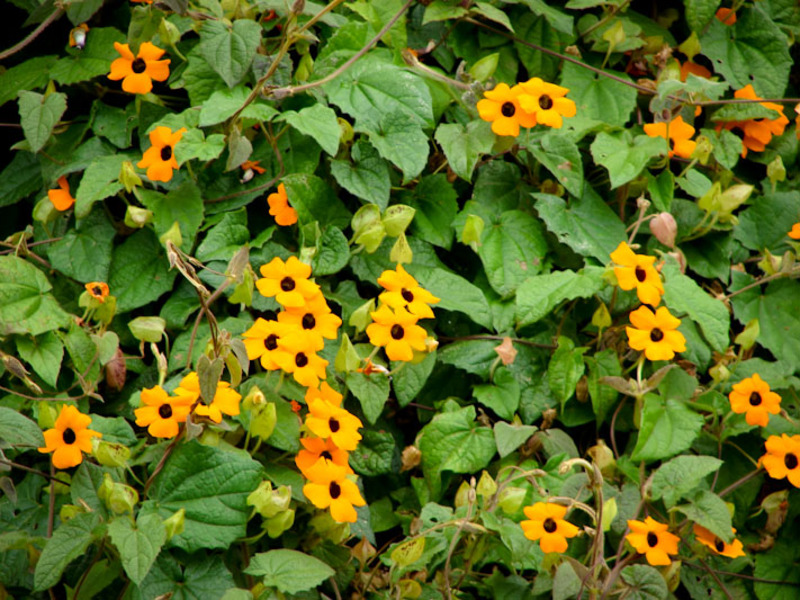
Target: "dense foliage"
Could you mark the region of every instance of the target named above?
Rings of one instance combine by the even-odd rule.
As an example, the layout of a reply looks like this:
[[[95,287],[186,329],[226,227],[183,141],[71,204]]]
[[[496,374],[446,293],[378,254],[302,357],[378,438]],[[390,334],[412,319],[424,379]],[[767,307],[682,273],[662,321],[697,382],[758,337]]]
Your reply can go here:
[[[796,0],[692,0],[670,4],[637,0],[331,0],[169,0],[132,2],[11,0],[2,10],[14,44],[0,54],[0,125],[8,142],[0,182],[0,597],[29,598],[607,598],[796,598],[800,591],[798,516],[800,509],[800,282],[800,194],[795,57],[800,13]]]

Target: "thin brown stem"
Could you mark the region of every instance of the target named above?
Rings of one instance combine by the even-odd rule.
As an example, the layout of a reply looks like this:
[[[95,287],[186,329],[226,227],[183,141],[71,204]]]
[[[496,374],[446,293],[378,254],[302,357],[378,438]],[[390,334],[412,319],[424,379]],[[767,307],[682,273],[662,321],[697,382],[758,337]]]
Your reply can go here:
[[[24,465],[5,459],[0,459],[0,464],[4,464],[21,470],[35,474],[45,478],[49,480],[54,480],[64,485],[70,485],[70,483],[64,480],[59,479],[53,475],[39,470],[34,468],[28,467]]]
[[[43,22],[24,39],[10,48],[0,53],[0,60],[5,59],[23,49],[36,39],[43,31],[64,14],[64,10],[62,8],[58,8],[52,12]]]

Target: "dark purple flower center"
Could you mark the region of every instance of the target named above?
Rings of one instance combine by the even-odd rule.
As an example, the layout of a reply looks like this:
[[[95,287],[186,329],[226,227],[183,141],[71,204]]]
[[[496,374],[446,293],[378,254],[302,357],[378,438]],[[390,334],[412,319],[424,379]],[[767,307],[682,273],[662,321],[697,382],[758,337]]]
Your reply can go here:
[[[505,102],[501,107],[501,112],[503,116],[509,118],[514,116],[516,109],[512,102]]]
[[[163,404],[159,407],[158,412],[162,419],[168,419],[172,417],[173,413],[171,406],[168,404]]]
[[[336,418],[331,417],[329,420],[329,428],[332,433],[337,433],[340,429],[340,424]]]
[[[658,545],[658,536],[653,532],[649,532],[646,538],[648,546],[652,548]]]
[[[548,533],[554,533],[557,529],[557,523],[553,519],[548,517],[543,523],[544,530]]]
[[[139,74],[143,73],[147,67],[145,60],[141,58],[137,58],[132,61],[131,68],[135,74]]]
[[[749,402],[753,407],[758,406],[762,403],[762,399],[760,393],[756,392],[752,392],[749,398]]]
[[[278,345],[277,343],[278,339],[278,335],[272,334],[265,339],[265,347],[271,351],[276,349]]]
[[[553,106],[553,100],[547,95],[540,96],[538,101],[540,108],[544,110],[550,110]]]
[[[401,340],[404,336],[404,328],[400,325],[396,324],[392,326],[390,331],[391,337],[396,340]]]
[[[313,329],[316,325],[316,321],[314,315],[310,313],[306,313],[302,319],[302,328],[308,330]]]
[[[714,543],[715,549],[716,547],[717,552],[722,553],[725,549],[725,545],[723,541],[718,538],[716,538]]]
[[[286,292],[292,291],[296,285],[293,279],[287,276],[282,279],[280,283],[280,286],[283,291]]]
[[[297,354],[295,358],[295,362],[296,366],[301,368],[306,366],[309,362],[308,357],[303,353],[301,352]]]
[[[341,489],[337,482],[331,482],[329,488],[329,493],[332,499],[337,499],[341,494]]]
[[[636,279],[640,282],[644,282],[646,279],[646,273],[645,271],[642,267],[638,266],[635,269],[635,273]]]
[[[660,342],[664,337],[664,335],[660,328],[653,328],[650,333],[650,337],[651,341],[656,342]]]
[[[333,460],[332,456],[329,451],[326,450],[320,453],[320,457],[331,461]]]
[[[73,444],[76,440],[76,433],[70,428],[68,428],[63,431],[62,438],[65,444],[69,445]]]
[[[162,161],[167,161],[171,159],[173,154],[172,150],[172,146],[166,145],[161,150],[160,154]]]
[[[413,302],[414,298],[414,297],[413,293],[405,288],[404,287],[401,291],[402,298],[403,297],[406,301],[407,302]]]
[[[784,458],[784,463],[787,469],[794,470],[798,465],[798,459],[796,455],[792,453],[787,453]]]

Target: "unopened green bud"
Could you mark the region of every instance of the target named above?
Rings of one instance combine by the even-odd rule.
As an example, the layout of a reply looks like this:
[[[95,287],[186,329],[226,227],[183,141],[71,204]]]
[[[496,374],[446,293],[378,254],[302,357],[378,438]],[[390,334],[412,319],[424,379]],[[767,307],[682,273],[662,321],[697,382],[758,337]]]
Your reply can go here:
[[[354,139],[354,130],[351,124],[346,120],[340,117],[337,120],[339,124],[341,132],[340,137],[340,142],[346,144],[350,142]]]
[[[375,311],[375,303],[374,299],[371,299],[358,308],[352,313],[348,322],[349,325],[355,327],[357,333],[363,332],[372,321],[370,313]]]
[[[413,259],[413,252],[408,243],[405,233],[401,233],[394,244],[390,253],[390,261],[398,264],[411,263]]]
[[[376,223],[366,228],[361,230],[359,234],[354,238],[356,243],[363,246],[368,253],[372,253],[376,251],[381,244],[386,235],[385,229],[382,223]]]
[[[138,186],[142,186],[142,180],[136,173],[133,165],[131,161],[124,161],[122,164],[119,176],[119,181],[125,187],[126,192],[130,193]]]
[[[126,465],[131,453],[129,448],[122,444],[98,440],[96,447],[93,448],[93,454],[98,462],[103,466],[112,467],[122,467]],[[97,439],[93,437],[93,441]]]
[[[43,223],[47,223],[57,218],[60,213],[48,198],[44,198],[39,201],[36,204],[33,211],[33,219]]]
[[[182,245],[182,236],[179,225],[178,221],[174,221],[172,226],[163,234],[159,238],[162,244],[166,247],[168,241],[178,248]]]
[[[784,181],[786,178],[786,170],[784,164],[780,155],[778,155],[767,165],[767,174],[772,186],[772,191],[775,192],[776,183]]]
[[[591,324],[601,330],[609,327],[612,322],[611,316],[607,307],[601,300],[600,304],[593,314]]]
[[[294,523],[295,513],[295,509],[287,509],[270,518],[265,521],[264,526],[270,538],[277,538],[292,527]]]
[[[79,506],[70,504],[66,504],[61,507],[59,513],[59,517],[63,523],[68,521],[74,517],[78,514],[84,512],[83,508]]]
[[[709,374],[716,383],[720,383],[728,380],[730,376],[730,372],[726,365],[720,363],[716,364],[709,369]]]
[[[128,205],[124,219],[125,225],[131,228],[142,228],[153,220],[153,214],[150,210],[132,205]]]
[[[258,386],[253,386],[243,400],[241,405],[244,410],[251,410],[255,407],[266,404],[267,401],[265,396]]]
[[[309,522],[314,530],[322,539],[327,540],[336,545],[340,544],[350,536],[350,528],[349,523],[337,523],[332,517],[328,511],[317,513]]]
[[[185,526],[185,509],[181,508],[163,522],[166,530],[168,540],[177,535],[183,533]]]
[[[707,164],[713,150],[713,145],[708,137],[700,134],[696,139],[696,144],[695,149],[691,156],[693,159],[697,159],[703,166]]]
[[[277,422],[277,408],[275,402],[270,402],[253,408],[251,414],[250,428],[251,434],[257,436],[263,440],[267,440],[273,432]]]
[[[470,67],[469,72],[473,79],[482,83],[486,82],[495,72],[499,63],[500,53],[493,53],[482,58],[476,62]]]
[[[179,29],[172,23],[165,18],[164,17],[159,25],[158,31],[162,42],[171,46],[173,46],[180,40],[181,36]]]
[[[470,486],[467,481],[463,481],[459,487],[457,491],[454,504],[456,508],[461,508],[459,507],[466,506],[469,502],[470,490]]]
[[[696,33],[693,31],[689,38],[679,45],[678,48],[689,60],[693,60],[694,56],[700,53],[702,49],[699,39]]]
[[[497,491],[498,487],[496,482],[486,470],[483,470],[476,489],[478,495],[482,496],[485,500],[494,495]]]
[[[36,405],[38,408],[38,415],[37,422],[40,428],[45,430],[54,428],[55,422],[58,416],[58,410],[49,403],[44,402],[40,402]]]
[[[105,473],[102,483],[98,490],[98,497],[102,500],[109,510],[116,514],[122,514],[126,512],[132,512],[139,499],[138,492],[133,488],[122,483],[114,482],[110,474]]]
[[[392,237],[396,237],[405,232],[408,226],[412,221],[416,212],[415,208],[405,205],[400,204],[390,206],[385,210],[382,219],[387,234]]]
[[[617,499],[612,497],[604,502],[602,513],[602,522],[601,524],[602,530],[606,532],[610,530],[612,524],[618,513]]]
[[[355,371],[359,366],[361,359],[347,334],[343,334],[339,349],[334,362],[334,367],[338,372],[347,373]]]
[[[485,222],[480,216],[471,214],[467,216],[462,232],[461,237],[462,243],[469,245],[476,252],[481,243],[480,240],[485,227]]]
[[[128,327],[133,335],[137,340],[145,342],[158,343],[162,340],[166,326],[166,322],[163,318],[155,316],[140,316],[132,320],[128,323]]]
[[[759,319],[750,320],[746,325],[743,331],[738,334],[735,338],[735,343],[739,344],[744,350],[748,350],[753,347],[760,333],[760,326]]]
[[[313,71],[314,61],[310,54],[303,54],[301,57],[295,72],[295,79],[299,82],[304,82],[308,80]]]

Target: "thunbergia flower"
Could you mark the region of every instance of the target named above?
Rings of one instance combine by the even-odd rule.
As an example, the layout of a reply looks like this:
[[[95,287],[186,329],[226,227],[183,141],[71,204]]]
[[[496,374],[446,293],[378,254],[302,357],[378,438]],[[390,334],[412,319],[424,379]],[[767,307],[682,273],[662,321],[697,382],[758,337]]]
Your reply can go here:
[[[651,137],[661,137],[668,140],[670,148],[668,152],[669,157],[676,155],[683,158],[690,158],[694,152],[697,143],[691,139],[695,132],[695,128],[684,121],[682,116],[678,115],[669,122],[648,123],[643,126],[645,133]]]
[[[261,266],[260,271],[263,277],[256,281],[256,287],[264,297],[275,297],[277,302],[286,308],[297,308],[305,306],[306,302],[320,293],[319,286],[309,280],[311,273],[311,266],[302,262],[294,256],[290,256],[286,262],[278,257],[273,258],[269,263]]]
[[[86,284],[85,283],[85,288],[91,297],[95,299],[101,303],[105,303],[106,298],[109,294],[109,286],[104,282],[91,282]]]
[[[425,340],[428,333],[416,323],[419,318],[403,308],[393,310],[383,304],[378,310],[370,313],[374,322],[367,326],[366,331],[370,341],[376,347],[386,346],[386,353],[390,360],[399,361],[410,361],[413,357],[413,350],[423,351],[426,349]]]
[[[219,381],[212,403],[206,404],[201,401],[195,408],[194,413],[208,418],[215,423],[221,423],[223,414],[236,417],[240,412],[241,395],[230,387],[229,382]],[[201,396],[198,374],[192,371],[182,379],[179,385],[174,391],[175,396],[190,398],[192,405]]]
[[[656,258],[652,256],[635,254],[624,240],[619,245],[615,251],[610,254],[612,260],[617,266],[613,270],[621,289],[628,291],[636,288],[638,299],[643,303],[654,307],[658,305],[664,292],[664,288],[659,274],[654,265]]]
[[[308,430],[318,437],[325,439],[330,438],[337,447],[347,451],[354,451],[362,437],[358,430],[363,426],[360,420],[346,410],[321,399],[316,399],[311,401],[305,423]]]
[[[59,189],[52,189],[48,191],[48,198],[56,209],[57,210],[62,212],[67,210],[73,206],[75,202],[75,198],[70,193],[70,188],[66,176],[61,176],[57,181]]]
[[[318,388],[314,387],[307,388],[304,400],[308,406],[314,399],[320,399],[326,401],[332,405],[340,408],[343,398],[343,396],[331,387],[327,382],[323,381]]]
[[[141,427],[147,427],[151,436],[161,438],[173,438],[178,434],[179,424],[185,422],[191,409],[194,399],[187,395],[172,397],[160,386],[142,389],[140,396],[143,406],[134,410],[137,425]]]
[[[324,345],[324,338],[333,340],[337,338],[338,330],[342,323],[341,319],[332,312],[322,294],[318,294],[306,302],[305,306],[287,308],[276,315],[278,322],[290,325],[316,337],[318,342],[318,349],[322,349]]]
[[[568,88],[545,82],[537,76],[528,81],[520,84],[521,92],[518,97],[519,103],[523,110],[530,114],[534,114],[537,123],[555,128],[561,128],[563,123],[563,117],[573,117],[576,113],[576,106],[574,100],[563,97],[569,92]]]
[[[121,57],[112,61],[108,78],[115,81],[122,79],[122,88],[125,92],[137,94],[148,94],[153,88],[152,80],[162,82],[168,79],[170,59],[160,60],[165,51],[149,42],[143,42],[140,46],[138,54],[134,56],[128,44],[122,44],[115,41],[114,46],[121,56]]]
[[[169,182],[173,176],[173,170],[179,168],[174,152],[175,145],[180,141],[187,128],[181,128],[173,133],[169,127],[159,126],[149,133],[151,145],[144,153],[142,160],[137,163],[138,168],[147,168],[146,175],[152,181]]]
[[[527,506],[523,510],[528,519],[519,523],[525,536],[532,541],[539,541],[542,551],[546,553],[562,553],[566,551],[568,546],[567,538],[573,538],[578,534],[579,528],[564,519],[567,511],[566,507],[558,504],[538,502],[531,506]]]
[[[499,83],[494,89],[484,92],[485,97],[476,104],[481,119],[492,123],[491,128],[495,134],[503,136],[519,136],[520,126],[528,128],[536,125],[535,115],[528,113],[521,108],[518,97],[522,90],[517,86],[510,88],[506,83]]]
[[[780,104],[769,102],[760,102],[759,105],[774,111],[775,117],[771,119],[759,118],[742,121],[727,121],[716,124],[715,130],[720,131],[723,127],[735,133],[740,132],[742,139],[742,150],[741,155],[744,159],[749,151],[761,152],[765,150],[772,137],[782,135],[786,127],[789,123],[789,119],[783,114],[783,108]],[[734,93],[734,97],[738,99],[758,100],[762,99],[755,92],[751,83]]]
[[[771,391],[769,385],[757,373],[745,379],[733,386],[729,396],[732,412],[739,414],[744,413],[746,421],[749,425],[767,426],[769,422],[769,414],[779,414],[780,410],[781,397],[776,393]]]
[[[730,543],[725,543],[713,533],[697,524],[693,524],[693,531],[698,541],[709,548],[717,554],[731,558],[736,558],[745,555],[742,542],[736,538]],[[732,532],[736,534],[736,529],[732,527]]]
[[[64,405],[61,409],[53,428],[44,432],[45,446],[37,449],[42,453],[53,453],[52,461],[54,468],[65,469],[79,465],[83,459],[82,453],[92,453],[92,437],[102,437],[102,433],[88,429],[91,422],[91,416],[80,413],[76,407],[69,405]]]
[[[269,214],[273,216],[277,224],[283,226],[287,226],[295,224],[298,219],[296,210],[290,205],[287,193],[284,185],[282,182],[278,187],[278,191],[269,195],[267,199],[269,206]]]
[[[278,343],[282,336],[289,335],[296,331],[296,327],[273,321],[268,321],[259,317],[251,328],[243,333],[243,340],[249,360],[259,359],[263,368],[267,370],[278,370],[280,367],[278,359],[286,352],[280,348]]]
[[[309,471],[321,461],[328,461],[331,463],[345,468],[347,474],[352,474],[353,471],[348,462],[348,452],[336,446],[331,438],[326,439],[305,437],[300,439],[304,449],[300,450],[295,459],[295,463],[305,477],[309,477]]]
[[[648,563],[654,566],[663,566],[671,564],[670,555],[678,554],[678,543],[680,538],[668,531],[668,525],[660,523],[648,516],[644,521],[628,520],[627,524],[632,531],[624,537],[634,548],[639,554],[644,554]]]
[[[347,477],[347,471],[345,467],[337,465],[329,461],[324,461],[325,464],[317,464],[309,470],[308,477],[310,481],[302,487],[304,495],[318,508],[324,509],[329,508],[333,519],[338,522],[356,522],[358,516],[353,506],[362,506],[366,504],[356,484]]]
[[[414,277],[407,273],[401,264],[394,270],[385,270],[377,280],[378,284],[382,286],[386,291],[380,294],[379,300],[388,306],[395,309],[402,308],[419,318],[434,318],[434,313],[429,305],[437,303],[441,300],[420,286]]]
[[[632,349],[644,351],[647,359],[652,361],[663,360],[670,360],[674,357],[676,352],[682,352],[686,350],[686,339],[677,329],[680,324],[680,320],[670,314],[667,308],[663,306],[657,309],[655,313],[646,306],[641,306],[630,314],[630,321],[634,327],[626,327],[629,345]]]
[[[281,337],[278,343],[283,353],[276,356],[276,361],[284,372],[292,374],[295,380],[302,385],[308,387],[315,387],[319,385],[321,379],[325,379],[328,362],[317,355],[319,337],[301,330],[297,330],[291,334]]]
[[[781,436],[772,435],[765,441],[766,454],[759,460],[771,478],[776,479],[787,478],[794,487],[800,488],[800,435],[793,435],[781,434]]]
[[[793,224],[791,229],[787,235],[792,239],[799,240],[800,240],[800,222]]]

